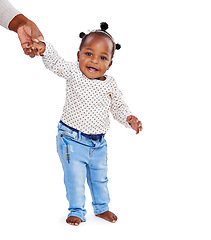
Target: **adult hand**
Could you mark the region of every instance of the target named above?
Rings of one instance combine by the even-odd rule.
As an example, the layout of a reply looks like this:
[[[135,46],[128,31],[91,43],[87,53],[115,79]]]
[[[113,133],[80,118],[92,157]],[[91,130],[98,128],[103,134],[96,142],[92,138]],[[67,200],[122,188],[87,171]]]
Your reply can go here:
[[[39,40],[44,40],[44,38],[38,27],[37,27],[35,23],[30,20],[23,15],[21,13],[13,18],[8,27],[9,27],[10,30],[17,32],[20,42],[25,54],[31,56],[29,57],[34,57],[35,55],[33,51],[29,48],[26,48],[31,42]]]
[[[18,34],[19,39],[21,43],[21,45],[25,54],[31,56],[29,57],[34,57],[35,55],[35,54],[31,49],[26,47],[32,42],[37,42],[37,40],[44,40],[44,38],[42,34],[36,25],[36,24],[31,21],[28,21],[26,24],[18,28],[17,32]]]

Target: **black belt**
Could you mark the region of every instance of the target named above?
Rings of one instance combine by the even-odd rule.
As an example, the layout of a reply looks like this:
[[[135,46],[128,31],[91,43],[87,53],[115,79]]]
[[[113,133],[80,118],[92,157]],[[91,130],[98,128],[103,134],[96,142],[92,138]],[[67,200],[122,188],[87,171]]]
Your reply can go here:
[[[86,134],[81,132],[81,135],[85,137],[93,140],[97,140],[100,139],[106,135],[104,134],[95,134],[97,135],[90,134]],[[61,125],[62,124],[71,130],[74,131],[78,133],[80,131],[78,130],[73,128],[64,123],[60,120]]]

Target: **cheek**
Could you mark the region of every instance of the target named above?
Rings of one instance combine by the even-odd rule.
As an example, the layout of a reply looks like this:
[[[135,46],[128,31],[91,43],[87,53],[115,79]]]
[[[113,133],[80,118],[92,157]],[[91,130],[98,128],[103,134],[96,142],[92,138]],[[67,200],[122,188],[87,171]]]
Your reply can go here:
[[[108,68],[109,68],[107,64],[103,64],[103,66],[101,66],[101,70],[104,72],[108,70]]]
[[[79,66],[81,67],[85,66],[86,62],[86,58],[85,60],[83,57],[80,57],[79,60]]]
[[[102,62],[102,64],[103,68],[108,69],[110,65],[110,61],[104,61],[106,62]]]
[[[108,70],[109,69],[111,64],[109,63],[106,64],[106,69]]]

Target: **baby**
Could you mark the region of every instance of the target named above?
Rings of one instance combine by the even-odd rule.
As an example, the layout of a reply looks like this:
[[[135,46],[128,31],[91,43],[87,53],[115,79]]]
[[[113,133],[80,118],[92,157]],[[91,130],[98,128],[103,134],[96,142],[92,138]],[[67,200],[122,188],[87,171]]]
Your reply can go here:
[[[104,137],[110,125],[109,116],[110,111],[114,118],[127,127],[135,130],[137,135],[142,129],[142,124],[136,117],[132,115],[128,107],[122,99],[122,95],[113,77],[104,74],[111,66],[115,50],[120,49],[120,45],[115,43],[111,35],[106,31],[108,27],[107,23],[101,23],[101,29],[92,31],[88,34],[80,33],[82,40],[77,55],[78,61],[74,63],[68,62],[61,58],[50,43],[38,41],[33,43],[28,47],[28,51],[42,56],[45,66],[59,76],[66,79],[66,99],[61,118],[58,126],[57,145],[57,149],[62,165],[64,172],[64,181],[66,189],[66,195],[69,202],[69,213],[66,222],[76,226],[85,221],[86,211],[84,207],[85,203],[85,182],[86,178],[90,189],[92,197],[92,203],[95,215],[113,223],[117,221],[117,216],[109,210],[108,204],[110,200],[107,184],[107,143]]]

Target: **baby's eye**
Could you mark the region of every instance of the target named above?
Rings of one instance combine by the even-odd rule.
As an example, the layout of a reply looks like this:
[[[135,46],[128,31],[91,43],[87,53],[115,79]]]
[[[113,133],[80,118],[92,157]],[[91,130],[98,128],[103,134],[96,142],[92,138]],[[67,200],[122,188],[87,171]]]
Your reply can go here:
[[[102,56],[101,55],[101,60],[106,60],[106,57]]]
[[[92,56],[92,53],[88,52],[85,54],[88,56]]]

